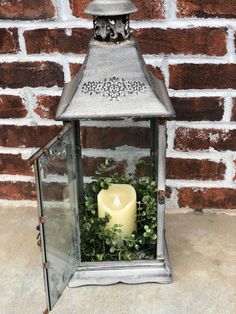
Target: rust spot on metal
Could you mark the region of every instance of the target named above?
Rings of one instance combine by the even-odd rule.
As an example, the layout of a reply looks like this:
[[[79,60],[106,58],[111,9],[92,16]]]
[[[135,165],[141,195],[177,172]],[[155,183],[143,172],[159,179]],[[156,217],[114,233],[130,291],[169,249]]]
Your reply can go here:
[[[45,216],[41,216],[39,217],[39,221],[42,225],[43,224],[47,221],[47,217]]]
[[[46,262],[48,263],[43,263],[43,268],[45,269],[49,269],[50,265],[50,262]]]
[[[45,148],[44,147],[43,152],[47,157],[48,155],[49,157],[50,153],[48,149],[49,148]]]

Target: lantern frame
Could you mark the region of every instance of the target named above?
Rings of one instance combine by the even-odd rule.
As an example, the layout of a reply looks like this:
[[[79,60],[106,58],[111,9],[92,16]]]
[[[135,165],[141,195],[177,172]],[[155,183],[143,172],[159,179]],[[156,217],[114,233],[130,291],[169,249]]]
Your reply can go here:
[[[157,118],[150,118],[150,152],[152,164],[154,164],[152,177],[158,183],[157,202],[157,246],[156,259],[148,261],[147,260],[117,261],[91,262],[81,262],[78,268],[70,282],[69,287],[73,288],[88,285],[106,285],[118,283],[134,284],[152,282],[166,284],[172,282],[172,275],[169,257],[165,235],[165,216],[166,164],[166,127],[164,119],[159,121]]]
[[[48,309],[51,310],[55,303],[51,301],[51,290],[49,277],[50,267],[53,266],[47,252],[48,231],[46,231],[47,224],[50,224],[50,220],[45,215],[45,203],[42,190],[42,180],[40,177],[40,170],[39,161],[42,156],[50,154],[49,151],[57,142],[62,140],[64,135],[70,130],[74,141],[73,153],[74,157],[73,162],[76,169],[75,173],[76,177],[74,182],[75,194],[72,198],[76,197],[75,213],[71,214],[74,220],[72,230],[74,234],[73,239],[76,239],[78,261],[70,269],[71,273],[68,276],[68,286],[72,288],[89,285],[107,285],[121,282],[126,284],[153,283],[159,283],[166,284],[172,282],[172,276],[165,235],[165,181],[166,173],[165,169],[166,163],[166,127],[164,119],[152,118],[150,121],[150,154],[152,163],[154,166],[152,170],[152,177],[158,183],[157,204],[157,251],[155,260],[110,261],[98,262],[82,262],[80,256],[80,245],[79,212],[78,214],[79,203],[84,200],[82,168],[82,159],[80,137],[80,124],[78,120],[71,123],[66,123],[62,131],[43,148],[38,151],[30,160],[34,163],[36,176],[37,190],[39,209],[39,221],[41,240],[42,258],[46,291],[46,297]],[[74,256],[72,260],[74,263]]]
[[[101,32],[95,33],[95,40],[91,40],[89,50],[84,63],[77,75],[69,83],[65,84],[55,120],[63,121],[64,127],[60,133],[43,148],[38,151],[31,159],[35,167],[38,202],[39,229],[41,238],[42,257],[47,305],[46,313],[51,310],[67,285],[72,288],[88,285],[106,285],[118,283],[134,284],[151,282],[166,284],[172,282],[172,275],[165,234],[166,163],[166,120],[175,115],[164,83],[156,78],[148,69],[141,54],[134,40],[130,38],[127,30],[128,20],[127,14],[135,12],[136,8],[130,0],[95,0],[88,6],[87,13],[95,14],[94,25],[100,27],[104,22],[107,27],[108,32],[100,36]],[[150,120],[150,155],[152,167],[151,177],[157,184],[157,234],[156,258],[152,260],[85,262],[81,260],[79,218],[79,206],[84,200],[84,191],[82,159],[82,151],[80,135],[80,122],[84,120],[93,120],[122,119],[129,118]],[[67,251],[66,262],[59,259],[54,259],[54,253],[50,251],[48,239],[50,235],[50,219],[44,214],[48,210],[50,215],[50,207],[47,208],[45,197],[47,182],[44,182],[43,165],[45,155],[46,165],[49,161],[52,167],[54,160],[64,162],[65,174],[67,181],[68,199],[64,202],[67,213],[70,217],[70,231]],[[58,280],[51,271],[56,263],[61,263]],[[117,93],[113,90],[122,85],[122,93]],[[107,85],[112,86],[113,92],[104,91]],[[93,67],[100,69],[103,64],[103,71],[92,72]],[[121,40],[119,44],[113,42],[114,38]],[[111,76],[115,69],[119,75]],[[63,218],[57,226],[63,226]],[[117,64],[121,64],[123,59],[122,67],[118,69]],[[101,39],[111,41],[107,42],[99,41]],[[102,64],[101,58],[107,62]],[[67,136],[69,141],[64,141]],[[60,242],[60,236],[56,239]],[[115,106],[113,100],[117,101]],[[63,246],[59,249],[63,251]],[[53,264],[50,258],[54,260]]]

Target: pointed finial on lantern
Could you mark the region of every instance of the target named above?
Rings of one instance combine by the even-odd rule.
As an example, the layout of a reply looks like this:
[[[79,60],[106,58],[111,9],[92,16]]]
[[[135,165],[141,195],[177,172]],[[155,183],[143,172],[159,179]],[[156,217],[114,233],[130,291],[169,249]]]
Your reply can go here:
[[[125,15],[133,13],[137,11],[136,7],[131,0],[94,0],[89,4],[85,10],[85,13],[90,14],[96,16],[118,16]]]

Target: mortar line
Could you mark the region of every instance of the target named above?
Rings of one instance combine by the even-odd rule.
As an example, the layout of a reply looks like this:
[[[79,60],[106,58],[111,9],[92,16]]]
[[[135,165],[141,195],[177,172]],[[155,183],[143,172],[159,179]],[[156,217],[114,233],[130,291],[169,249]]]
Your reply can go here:
[[[235,47],[234,36],[235,30],[231,29],[233,28],[229,26],[227,32],[227,37],[226,41],[227,49],[228,59],[228,63],[234,63],[236,60]]]
[[[232,95],[236,94],[236,90],[231,90],[213,89],[197,89],[179,90],[169,89],[169,95],[172,97],[180,97],[187,98],[196,96],[197,97],[219,97],[226,98],[229,93]]]
[[[166,15],[166,19],[169,21],[178,19],[177,18],[177,14],[176,16],[177,10],[177,0],[165,0],[165,8],[167,13]]]
[[[228,55],[219,57],[215,56],[201,55],[202,54],[196,55],[182,55],[184,54],[173,55],[157,54],[159,55],[151,54],[153,55],[143,54],[144,59],[148,64],[153,62],[161,64],[163,61],[163,59],[168,59],[169,65],[190,63],[193,64],[228,64]],[[85,54],[81,54],[69,53],[64,54],[59,52],[48,53],[38,54],[27,54],[24,52],[20,52],[17,54],[0,54],[0,62],[9,62],[32,61],[30,62],[45,61],[62,62],[61,60],[62,58],[67,59],[71,62],[82,63],[85,58]]]
[[[233,101],[232,96],[230,92],[228,92],[225,98],[224,105],[224,116],[223,114],[222,122],[231,123],[231,118],[233,106]]]
[[[25,44],[24,31],[26,31],[22,28],[18,28],[18,35],[19,41],[20,53],[19,51],[18,56],[19,54],[25,56],[27,55],[26,42]]]
[[[140,28],[159,28],[164,29],[168,28],[177,29],[186,29],[200,27],[210,27],[215,28],[228,27],[230,26],[234,31],[236,28],[236,19],[218,18],[179,18],[173,18],[174,12],[171,13],[172,18],[168,18],[164,20],[143,20],[141,21],[133,20],[131,15],[131,27],[135,29]],[[70,14],[66,16],[67,20],[61,20],[58,18],[55,20],[26,21],[22,21],[18,20],[10,21],[0,20],[0,28],[4,28],[21,27],[29,29],[48,28],[70,28],[72,27],[83,28],[81,27],[90,29],[94,27],[92,21],[87,19],[74,17],[73,15],[69,13]]]
[[[215,181],[210,181],[192,180],[181,180],[177,179],[175,180],[167,179],[166,182],[167,186],[173,187],[176,188],[184,188],[188,187],[193,188],[219,188],[219,189],[223,188],[227,188],[234,189],[236,186],[236,184],[230,184],[226,181],[225,180]]]
[[[206,160],[217,162],[221,162],[226,163],[226,158],[225,160],[226,152],[224,151],[218,152],[187,152],[177,151],[173,149],[167,153],[167,158],[172,158],[187,159]]]
[[[32,91],[31,91],[26,88],[27,89],[24,89],[26,100],[27,109],[28,113],[26,117],[23,118],[26,120],[32,121],[30,124],[32,123],[33,126],[34,122],[35,113],[33,109],[36,107],[36,102],[34,97]],[[5,122],[4,121],[6,120],[1,120],[0,118],[0,122],[3,126]],[[16,124],[16,126],[19,120],[17,118]],[[22,121],[21,118],[20,121]]]
[[[76,17],[73,16],[69,1],[61,0],[54,0],[54,1],[56,4],[57,9],[58,13],[58,19],[56,20],[62,20],[60,21],[65,22],[69,19],[70,20],[75,20],[76,22]]]
[[[35,179],[32,173],[32,176],[18,175],[19,174],[14,175],[0,174],[0,182],[9,182],[7,181],[16,182],[35,182]]]
[[[176,125],[176,121],[169,121],[167,124],[167,154],[169,154],[173,149],[174,151],[174,143],[175,135]]]
[[[32,127],[37,126],[61,126],[62,124],[62,122],[53,120],[54,119],[43,119],[39,117],[33,115],[26,118],[7,119],[0,119],[0,123],[3,127],[3,125],[10,126],[28,126]],[[32,115],[32,110],[31,113]]]
[[[233,181],[233,179],[235,175],[235,171],[233,157],[233,153],[231,152],[226,152],[225,156],[226,166],[225,181],[228,182],[229,185],[235,185],[236,183],[236,182]]]
[[[234,130],[236,126],[236,122],[226,123],[228,122],[220,121],[217,122],[213,121],[212,122],[206,121],[196,121],[193,123],[194,122],[184,121],[176,121],[176,128],[183,127],[185,127],[194,129],[221,129]]]

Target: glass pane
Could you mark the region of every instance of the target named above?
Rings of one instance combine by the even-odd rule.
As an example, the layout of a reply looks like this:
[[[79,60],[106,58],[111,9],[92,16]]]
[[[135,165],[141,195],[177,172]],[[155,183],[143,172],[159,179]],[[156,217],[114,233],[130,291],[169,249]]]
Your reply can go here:
[[[129,127],[119,127],[119,122],[115,122],[116,128],[102,126],[102,122],[98,123],[101,127],[83,126],[82,139],[82,153],[86,203],[79,207],[81,235],[81,255],[82,261],[111,261],[134,260],[152,260],[156,258],[157,233],[157,187],[154,164],[150,157],[150,129],[148,121],[124,121],[120,124],[130,123]]]
[[[78,240],[76,224],[77,220],[77,208],[76,175],[76,169],[74,151],[75,146],[72,128],[70,129],[45,151],[38,159],[39,186],[40,190],[41,206],[42,215],[46,217],[46,221],[43,226],[44,230],[44,241],[46,260],[49,264],[48,273],[48,283],[49,299],[50,309],[54,306],[60,296],[68,283],[77,266],[79,257],[78,252]]]

